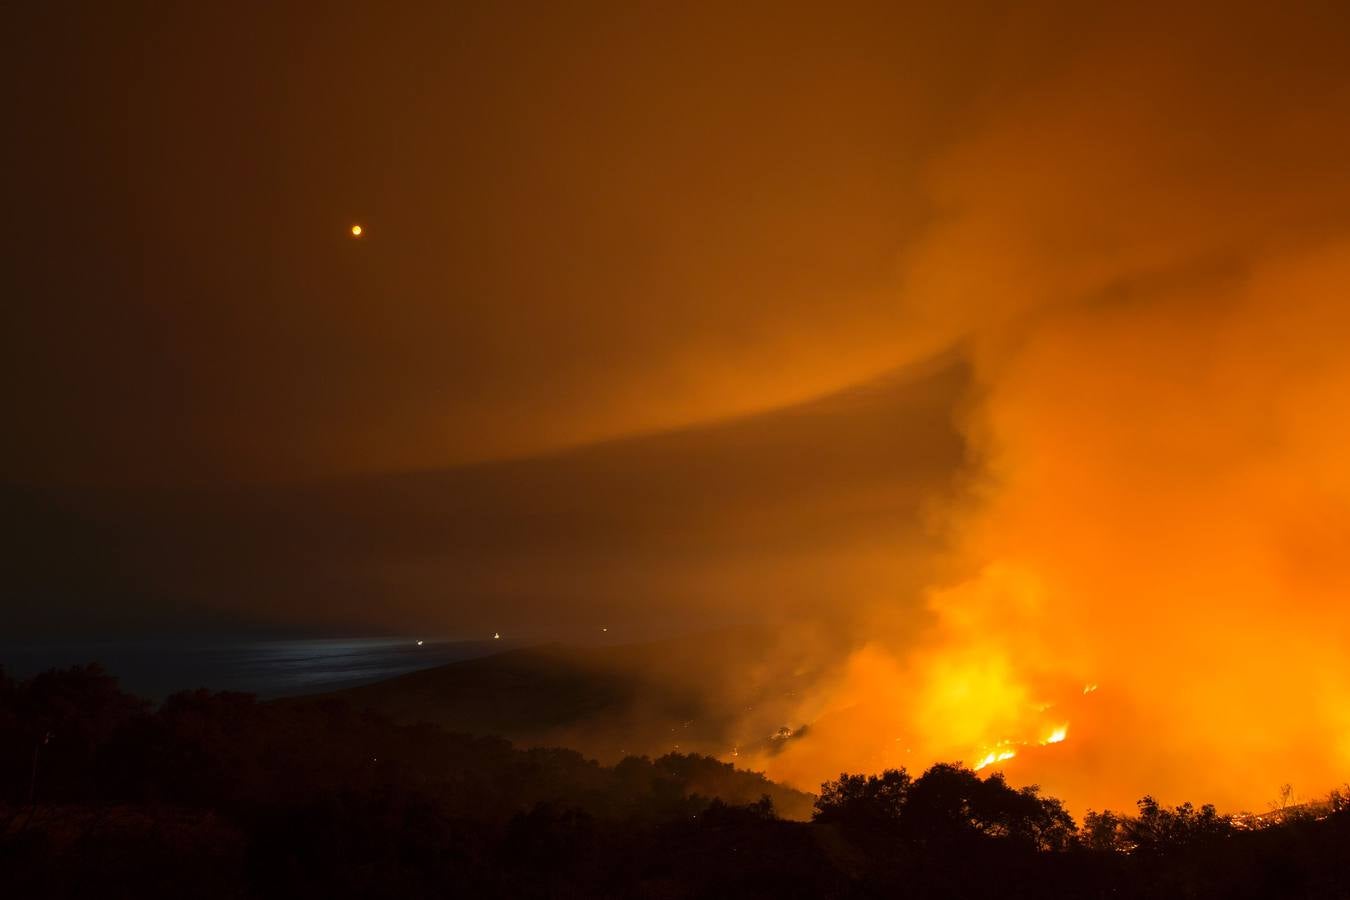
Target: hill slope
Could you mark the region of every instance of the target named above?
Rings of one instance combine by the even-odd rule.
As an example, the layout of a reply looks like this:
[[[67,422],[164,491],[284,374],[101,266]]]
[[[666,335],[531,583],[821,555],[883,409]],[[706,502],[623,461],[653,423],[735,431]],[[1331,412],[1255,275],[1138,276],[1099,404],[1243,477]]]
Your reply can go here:
[[[816,672],[819,664],[800,656],[768,651],[773,641],[765,630],[743,627],[643,644],[589,648],[543,645],[450,664],[331,694],[404,723],[424,721],[467,733],[500,735],[522,744],[568,746],[606,761],[634,754],[655,756],[674,751],[726,755],[767,742],[782,726],[797,727],[791,719],[798,692]]]

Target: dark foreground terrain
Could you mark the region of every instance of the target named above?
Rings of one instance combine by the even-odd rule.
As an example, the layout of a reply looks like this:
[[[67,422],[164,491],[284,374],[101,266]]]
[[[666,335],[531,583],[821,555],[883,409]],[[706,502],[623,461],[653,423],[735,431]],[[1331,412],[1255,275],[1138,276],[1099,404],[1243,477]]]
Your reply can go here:
[[[921,775],[844,776],[823,786],[806,823],[779,817],[806,814],[813,799],[707,757],[675,754],[602,766],[569,750],[518,750],[502,739],[464,736],[426,725],[401,725],[338,700],[266,705],[247,695],[192,692],[175,695],[155,709],[118,689],[116,681],[95,666],[13,680],[0,675],[0,897],[313,897],[830,897],[1337,898],[1350,896],[1350,810],[1337,794],[1323,807],[1294,811],[1255,831],[1208,808],[1162,807],[1145,797],[1131,815],[1089,814],[1079,826],[1054,799],[955,766],[937,765]]]

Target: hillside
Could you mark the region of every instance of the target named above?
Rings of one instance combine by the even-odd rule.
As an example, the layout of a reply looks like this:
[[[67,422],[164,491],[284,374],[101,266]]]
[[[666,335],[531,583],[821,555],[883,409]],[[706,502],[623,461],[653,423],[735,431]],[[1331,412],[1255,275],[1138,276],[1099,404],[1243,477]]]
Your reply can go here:
[[[760,629],[742,627],[642,644],[600,647],[538,646],[440,666],[323,696],[341,699],[403,723],[430,722],[458,732],[502,736],[525,745],[568,746],[607,762],[629,755],[658,756],[672,751],[725,755],[763,745],[781,728],[801,725],[793,719],[798,694],[820,665],[800,655],[766,653],[770,636]]]

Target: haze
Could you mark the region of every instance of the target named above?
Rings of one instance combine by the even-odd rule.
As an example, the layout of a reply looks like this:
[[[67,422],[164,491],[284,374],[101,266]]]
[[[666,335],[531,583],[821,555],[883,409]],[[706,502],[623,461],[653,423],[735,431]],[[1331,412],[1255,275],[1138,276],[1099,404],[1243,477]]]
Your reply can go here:
[[[0,625],[13,634],[237,627],[443,634],[675,633],[752,622],[779,634],[763,661],[811,656],[823,671],[791,711],[810,733],[752,764],[803,789],[846,770],[992,759],[1017,783],[1036,781],[1075,807],[1127,804],[1146,791],[1256,809],[1289,780],[1314,794],[1350,773],[1350,478],[1346,469],[1350,260],[1350,26],[1342,4],[1129,5],[1029,4],[688,7],[463,5],[418,15],[368,3],[301,7],[124,3],[29,7],[7,14],[3,98],[16,132],[4,155],[3,460],[12,531]]]

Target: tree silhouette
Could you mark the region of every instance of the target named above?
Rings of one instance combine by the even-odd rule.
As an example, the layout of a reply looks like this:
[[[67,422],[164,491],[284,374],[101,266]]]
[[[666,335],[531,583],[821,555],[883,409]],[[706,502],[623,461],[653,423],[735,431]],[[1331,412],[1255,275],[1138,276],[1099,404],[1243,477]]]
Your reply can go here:
[[[838,779],[822,784],[820,794],[814,805],[813,819],[818,822],[865,826],[894,826],[900,823],[913,782],[906,769],[887,769],[879,775],[850,775],[843,772]]]
[[[628,758],[611,767],[559,748],[518,749],[498,738],[454,734],[429,725],[402,726],[333,700],[264,704],[247,695],[196,691],[174,695],[155,709],[125,693],[98,667],[79,667],[16,681],[0,672],[0,884],[6,897],[385,897],[580,898],[603,897],[1110,897],[1126,900],[1350,896],[1350,805],[1340,793],[1302,817],[1283,817],[1258,830],[1241,829],[1211,806],[1166,806],[1146,796],[1132,815],[1090,811],[1079,831],[1058,800],[955,764],[935,764],[916,778],[901,768],[870,775],[845,773],[821,786],[811,823],[779,819],[780,801],[801,805],[804,795],[714,759],[693,755]],[[51,743],[43,747],[35,803],[28,802],[33,743],[50,731]]]

